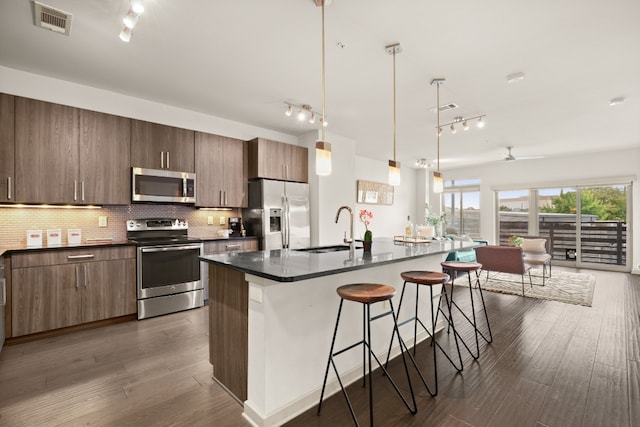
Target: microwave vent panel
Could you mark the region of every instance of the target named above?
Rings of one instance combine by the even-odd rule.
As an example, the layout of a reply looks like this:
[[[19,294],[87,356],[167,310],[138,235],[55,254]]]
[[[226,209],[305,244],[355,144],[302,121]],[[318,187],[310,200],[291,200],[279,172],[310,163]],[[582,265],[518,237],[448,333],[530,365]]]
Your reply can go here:
[[[44,4],[37,1],[33,1],[34,9],[34,24],[39,27],[47,29],[65,35],[69,35],[71,27],[72,18],[72,14],[63,11]]]

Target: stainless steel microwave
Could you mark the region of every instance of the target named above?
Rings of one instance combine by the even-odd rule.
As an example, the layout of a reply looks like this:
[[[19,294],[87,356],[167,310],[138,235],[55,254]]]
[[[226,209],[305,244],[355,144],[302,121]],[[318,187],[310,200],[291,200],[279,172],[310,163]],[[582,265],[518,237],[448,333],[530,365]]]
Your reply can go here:
[[[154,202],[177,203],[195,203],[196,198],[195,187],[196,173],[181,172],[133,167],[132,170],[132,202]]]

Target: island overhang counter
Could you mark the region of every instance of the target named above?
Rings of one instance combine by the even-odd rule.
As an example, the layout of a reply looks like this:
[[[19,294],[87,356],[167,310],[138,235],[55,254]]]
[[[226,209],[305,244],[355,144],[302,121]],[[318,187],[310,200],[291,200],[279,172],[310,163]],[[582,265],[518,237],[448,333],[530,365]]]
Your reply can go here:
[[[379,283],[394,286],[398,291],[392,302],[397,307],[403,282],[399,273],[410,270],[441,270],[440,264],[450,252],[476,247],[479,243],[455,241],[431,241],[427,243],[398,243],[390,239],[375,239],[371,253],[365,254],[362,250],[321,253],[293,250],[279,250],[210,255],[199,257],[209,264],[210,357],[214,378],[244,405],[243,417],[256,426],[278,426],[318,403],[338,306],[339,298],[335,290],[341,285],[355,283]],[[336,346],[347,345],[362,338],[362,311],[359,304],[346,303],[341,318],[340,332],[336,340]],[[372,324],[372,346],[378,357],[386,357],[392,329],[391,319],[388,315]],[[362,375],[362,352],[354,351],[340,356],[338,367],[346,384],[355,380]],[[340,390],[335,377],[330,374],[326,397]],[[411,317],[412,304],[404,304],[398,320]],[[373,304],[372,317],[389,309],[385,304]],[[408,324],[399,329],[405,340],[412,334],[412,325]],[[420,303],[420,316],[430,317],[428,303]],[[413,301],[416,291],[409,289],[405,292],[406,301]],[[392,357],[400,353],[397,341],[392,350]],[[418,339],[425,339],[428,335],[423,332]]]

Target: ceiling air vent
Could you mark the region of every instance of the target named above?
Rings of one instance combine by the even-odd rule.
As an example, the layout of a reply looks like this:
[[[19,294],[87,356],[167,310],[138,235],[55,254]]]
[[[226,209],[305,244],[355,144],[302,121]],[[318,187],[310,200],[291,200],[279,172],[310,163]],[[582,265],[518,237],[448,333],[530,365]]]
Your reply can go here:
[[[439,110],[441,111],[439,112],[443,112],[459,108],[459,105],[458,105],[454,103],[447,103],[449,104],[444,104],[440,106]],[[436,108],[435,107],[429,110],[432,111],[430,112],[435,113],[436,112]]]
[[[71,14],[36,1],[34,1],[34,24],[39,27],[47,29],[62,34],[69,35],[71,26],[72,15]]]

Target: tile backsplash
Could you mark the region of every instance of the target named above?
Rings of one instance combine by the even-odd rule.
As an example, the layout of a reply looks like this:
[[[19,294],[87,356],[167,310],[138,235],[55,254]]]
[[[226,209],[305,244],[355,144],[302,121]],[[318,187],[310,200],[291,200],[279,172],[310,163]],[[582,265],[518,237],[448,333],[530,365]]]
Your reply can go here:
[[[56,207],[51,208],[29,207],[0,207],[0,247],[21,247],[26,245],[26,231],[33,229],[43,230],[44,236],[47,229],[62,229],[62,245],[67,244],[67,229],[82,229],[82,243],[88,240],[101,239],[111,239],[116,242],[126,240],[126,220],[144,218],[183,218],[188,220],[190,237],[209,238],[218,237],[217,231],[228,228],[228,217],[240,216],[240,209],[228,210],[199,210],[192,207],[177,205],[135,204],[126,206],[111,206],[94,209],[87,209]],[[107,217],[107,227],[99,227],[99,220],[101,216]],[[225,225],[220,225],[220,216],[225,216]],[[208,217],[213,217],[213,225],[208,225]],[[47,245],[45,237],[42,244]]]

